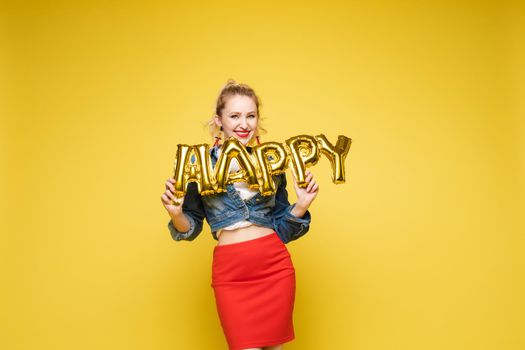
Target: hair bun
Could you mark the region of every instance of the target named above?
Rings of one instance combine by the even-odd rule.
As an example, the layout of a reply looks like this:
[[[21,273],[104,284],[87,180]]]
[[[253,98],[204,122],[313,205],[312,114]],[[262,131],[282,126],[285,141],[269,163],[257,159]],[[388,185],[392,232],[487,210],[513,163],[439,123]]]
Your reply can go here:
[[[228,78],[226,85],[234,85],[236,84],[235,80],[230,78],[229,80]]]

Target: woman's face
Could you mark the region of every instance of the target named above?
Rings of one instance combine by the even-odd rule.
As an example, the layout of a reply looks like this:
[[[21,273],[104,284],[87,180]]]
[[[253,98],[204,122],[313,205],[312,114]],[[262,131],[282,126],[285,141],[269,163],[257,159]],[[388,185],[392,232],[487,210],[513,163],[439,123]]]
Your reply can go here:
[[[215,121],[218,126],[222,126],[225,139],[232,136],[240,140],[242,144],[246,145],[254,135],[256,133],[258,122],[257,108],[255,103],[251,97],[242,95],[234,95],[227,98],[225,106],[220,117],[215,116]]]

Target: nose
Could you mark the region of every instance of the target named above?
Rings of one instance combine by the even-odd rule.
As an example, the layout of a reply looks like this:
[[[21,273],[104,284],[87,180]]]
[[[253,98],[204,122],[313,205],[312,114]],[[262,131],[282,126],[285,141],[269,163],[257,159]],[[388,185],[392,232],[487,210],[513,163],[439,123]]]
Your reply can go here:
[[[246,130],[247,128],[248,130],[248,125],[246,116],[245,116],[243,117],[242,117],[240,122],[241,124],[240,123],[241,128]]]

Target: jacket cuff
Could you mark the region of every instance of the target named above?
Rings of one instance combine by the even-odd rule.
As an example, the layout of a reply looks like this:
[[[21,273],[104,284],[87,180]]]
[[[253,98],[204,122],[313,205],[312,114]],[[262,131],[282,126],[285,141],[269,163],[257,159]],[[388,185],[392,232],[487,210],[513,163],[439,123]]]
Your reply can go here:
[[[311,222],[311,215],[309,211],[307,210],[303,216],[299,218],[299,217],[294,216],[291,212],[295,206],[296,205],[295,203],[291,205],[285,210],[284,218],[290,221],[299,223],[308,226]]]
[[[168,224],[168,228],[172,237],[175,241],[186,240],[187,240],[190,235],[194,232],[196,224],[194,219],[190,216],[184,214],[188,220],[190,224],[190,229],[186,232],[182,232],[177,230],[173,224],[172,220],[170,220]]]

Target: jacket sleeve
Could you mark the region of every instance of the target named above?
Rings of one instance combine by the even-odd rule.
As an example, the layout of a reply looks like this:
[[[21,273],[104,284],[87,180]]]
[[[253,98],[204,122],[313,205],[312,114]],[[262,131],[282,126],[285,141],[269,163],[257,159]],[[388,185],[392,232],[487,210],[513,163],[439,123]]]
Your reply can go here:
[[[297,239],[308,232],[311,219],[311,213],[307,210],[305,214],[300,218],[293,215],[291,211],[295,206],[295,204],[291,205],[288,200],[288,193],[286,189],[287,184],[285,172],[279,175],[281,177],[281,181],[277,189],[275,196],[275,203],[273,221],[274,228],[280,238],[285,244],[289,242]]]
[[[186,232],[181,232],[177,230],[173,224],[172,220],[169,221],[168,226],[172,238],[176,241],[184,240],[191,241],[197,237],[201,233],[203,226],[203,221],[205,217],[205,212],[203,202],[201,196],[198,192],[197,184],[194,182],[189,182],[185,195],[183,205],[182,204],[183,213],[187,218],[190,224],[190,229]]]

